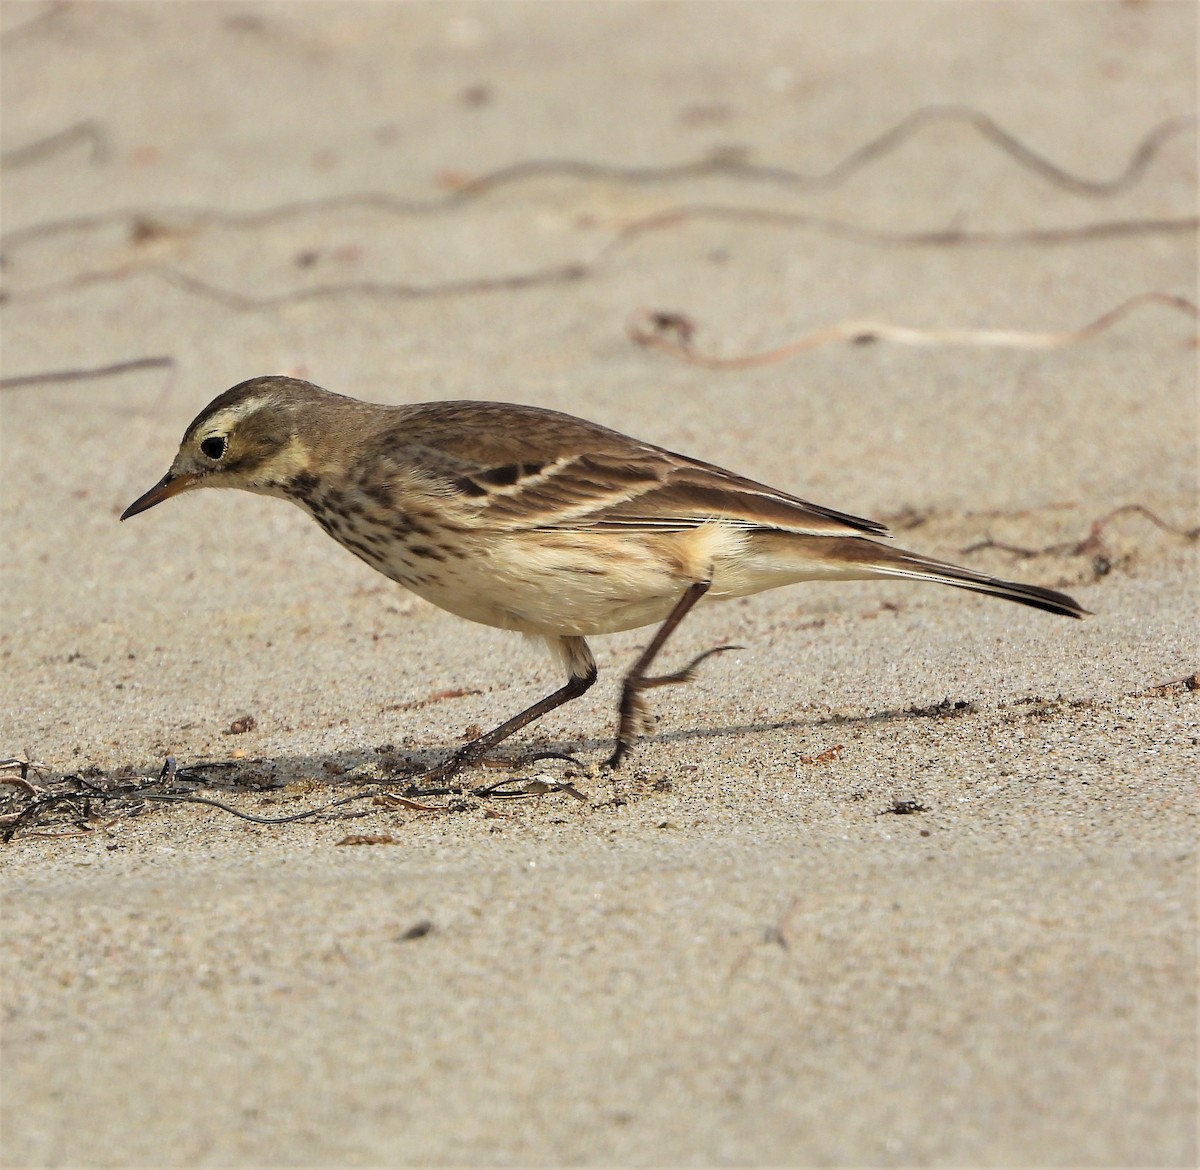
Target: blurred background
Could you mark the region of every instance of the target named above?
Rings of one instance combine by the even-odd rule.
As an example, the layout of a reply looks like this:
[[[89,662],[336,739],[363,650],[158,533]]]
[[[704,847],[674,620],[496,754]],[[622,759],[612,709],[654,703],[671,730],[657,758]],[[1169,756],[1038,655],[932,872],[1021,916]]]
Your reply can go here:
[[[245,759],[260,771],[231,801],[312,800],[404,751],[440,751],[559,682],[541,650],[431,610],[348,556],[295,509],[236,493],[199,493],[119,527],[119,512],[164,473],[186,424],[218,392],[255,374],[288,373],[376,402],[485,397],[566,409],[895,528],[907,547],[1074,593],[1098,616],[1075,624],[976,599],[886,585],[786,590],[695,614],[671,645],[679,660],[719,643],[752,647],[711,660],[697,685],[654,696],[661,729],[644,744],[619,811],[600,780],[588,805],[559,794],[487,816],[372,812],[407,848],[337,850],[345,826],[316,820],[271,831],[188,807],[4,846],[5,1162],[33,1165],[304,1164],[1195,1164],[1195,1116],[1194,672],[1196,668],[1196,5],[1170,2],[452,3],[9,3],[0,6],[0,519],[3,523],[0,756],[29,754],[45,776],[155,777],[165,759]],[[601,685],[543,726],[555,743],[599,754],[611,729],[615,683],[643,633],[600,642]],[[882,816],[898,798],[922,801],[922,816]]]

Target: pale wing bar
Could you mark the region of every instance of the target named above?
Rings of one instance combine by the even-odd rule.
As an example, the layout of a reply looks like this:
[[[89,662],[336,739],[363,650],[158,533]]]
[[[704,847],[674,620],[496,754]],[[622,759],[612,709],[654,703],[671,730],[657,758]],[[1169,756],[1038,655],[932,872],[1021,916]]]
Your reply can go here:
[[[815,536],[887,535],[886,525],[814,504],[682,457],[664,473],[657,451],[654,460],[605,459],[594,454],[563,460],[513,482],[496,484],[497,475],[485,470],[470,476],[471,484],[490,484],[480,504],[490,523],[507,521],[514,528],[550,528],[574,531],[637,530],[663,532],[687,531],[708,523],[721,523],[744,529],[770,529]]]

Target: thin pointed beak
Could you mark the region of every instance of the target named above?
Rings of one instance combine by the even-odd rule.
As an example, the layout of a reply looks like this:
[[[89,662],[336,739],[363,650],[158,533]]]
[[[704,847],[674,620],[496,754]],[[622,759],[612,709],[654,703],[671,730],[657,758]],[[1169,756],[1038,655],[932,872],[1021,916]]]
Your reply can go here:
[[[175,475],[169,471],[160,481],[126,508],[119,518],[123,521],[148,509],[194,486],[199,477],[190,473]]]

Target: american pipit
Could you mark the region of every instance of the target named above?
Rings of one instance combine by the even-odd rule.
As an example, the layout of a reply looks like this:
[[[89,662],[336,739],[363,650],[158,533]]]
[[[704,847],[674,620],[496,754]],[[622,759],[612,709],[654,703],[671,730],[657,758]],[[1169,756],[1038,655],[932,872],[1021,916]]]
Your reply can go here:
[[[194,487],[232,487],[291,500],[307,511],[330,536],[380,572],[452,614],[483,624],[542,637],[568,674],[564,686],[460,749],[426,776],[444,781],[523,726],[587,691],[598,673],[585,637],[662,623],[624,679],[612,767],[628,752],[643,723],[642,691],[687,680],[704,655],[679,672],[653,678],[647,672],[672,631],[700,599],[734,598],[801,581],[897,578],[944,583],[1078,619],[1086,613],[1070,596],[1044,588],[1002,580],[879,543],[885,526],[803,501],[795,496],[563,413],[519,405],[464,400],[389,407],[364,403],[289,377],[269,376],[246,381],[220,395],[189,425],[167,475],[123,512],[123,520]]]

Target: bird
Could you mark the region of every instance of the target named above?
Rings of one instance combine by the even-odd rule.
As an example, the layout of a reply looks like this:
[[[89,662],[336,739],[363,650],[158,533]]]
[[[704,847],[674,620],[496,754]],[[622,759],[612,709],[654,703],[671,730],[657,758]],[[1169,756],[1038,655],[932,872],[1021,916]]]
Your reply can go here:
[[[1055,614],[1081,619],[1089,612],[1066,593],[991,576],[888,545],[885,525],[813,503],[724,469],[562,412],[527,405],[468,400],[389,405],[364,402],[289,376],[271,375],[246,380],[214,398],[188,426],[168,472],[121,514],[122,522],[186,491],[223,486],[289,500],[307,512],[328,535],[380,573],[444,610],[475,623],[541,637],[567,677],[562,686],[457,750],[423,775],[431,781],[448,781],[514,733],[590,689],[599,672],[587,638],[658,624],[622,681],[614,749],[605,762],[617,769],[648,724],[645,691],[689,681],[704,658],[732,647],[710,649],[677,672],[652,676],[650,667],[680,622],[701,601],[736,598],[803,581],[887,578],[934,582],[998,597]]]

